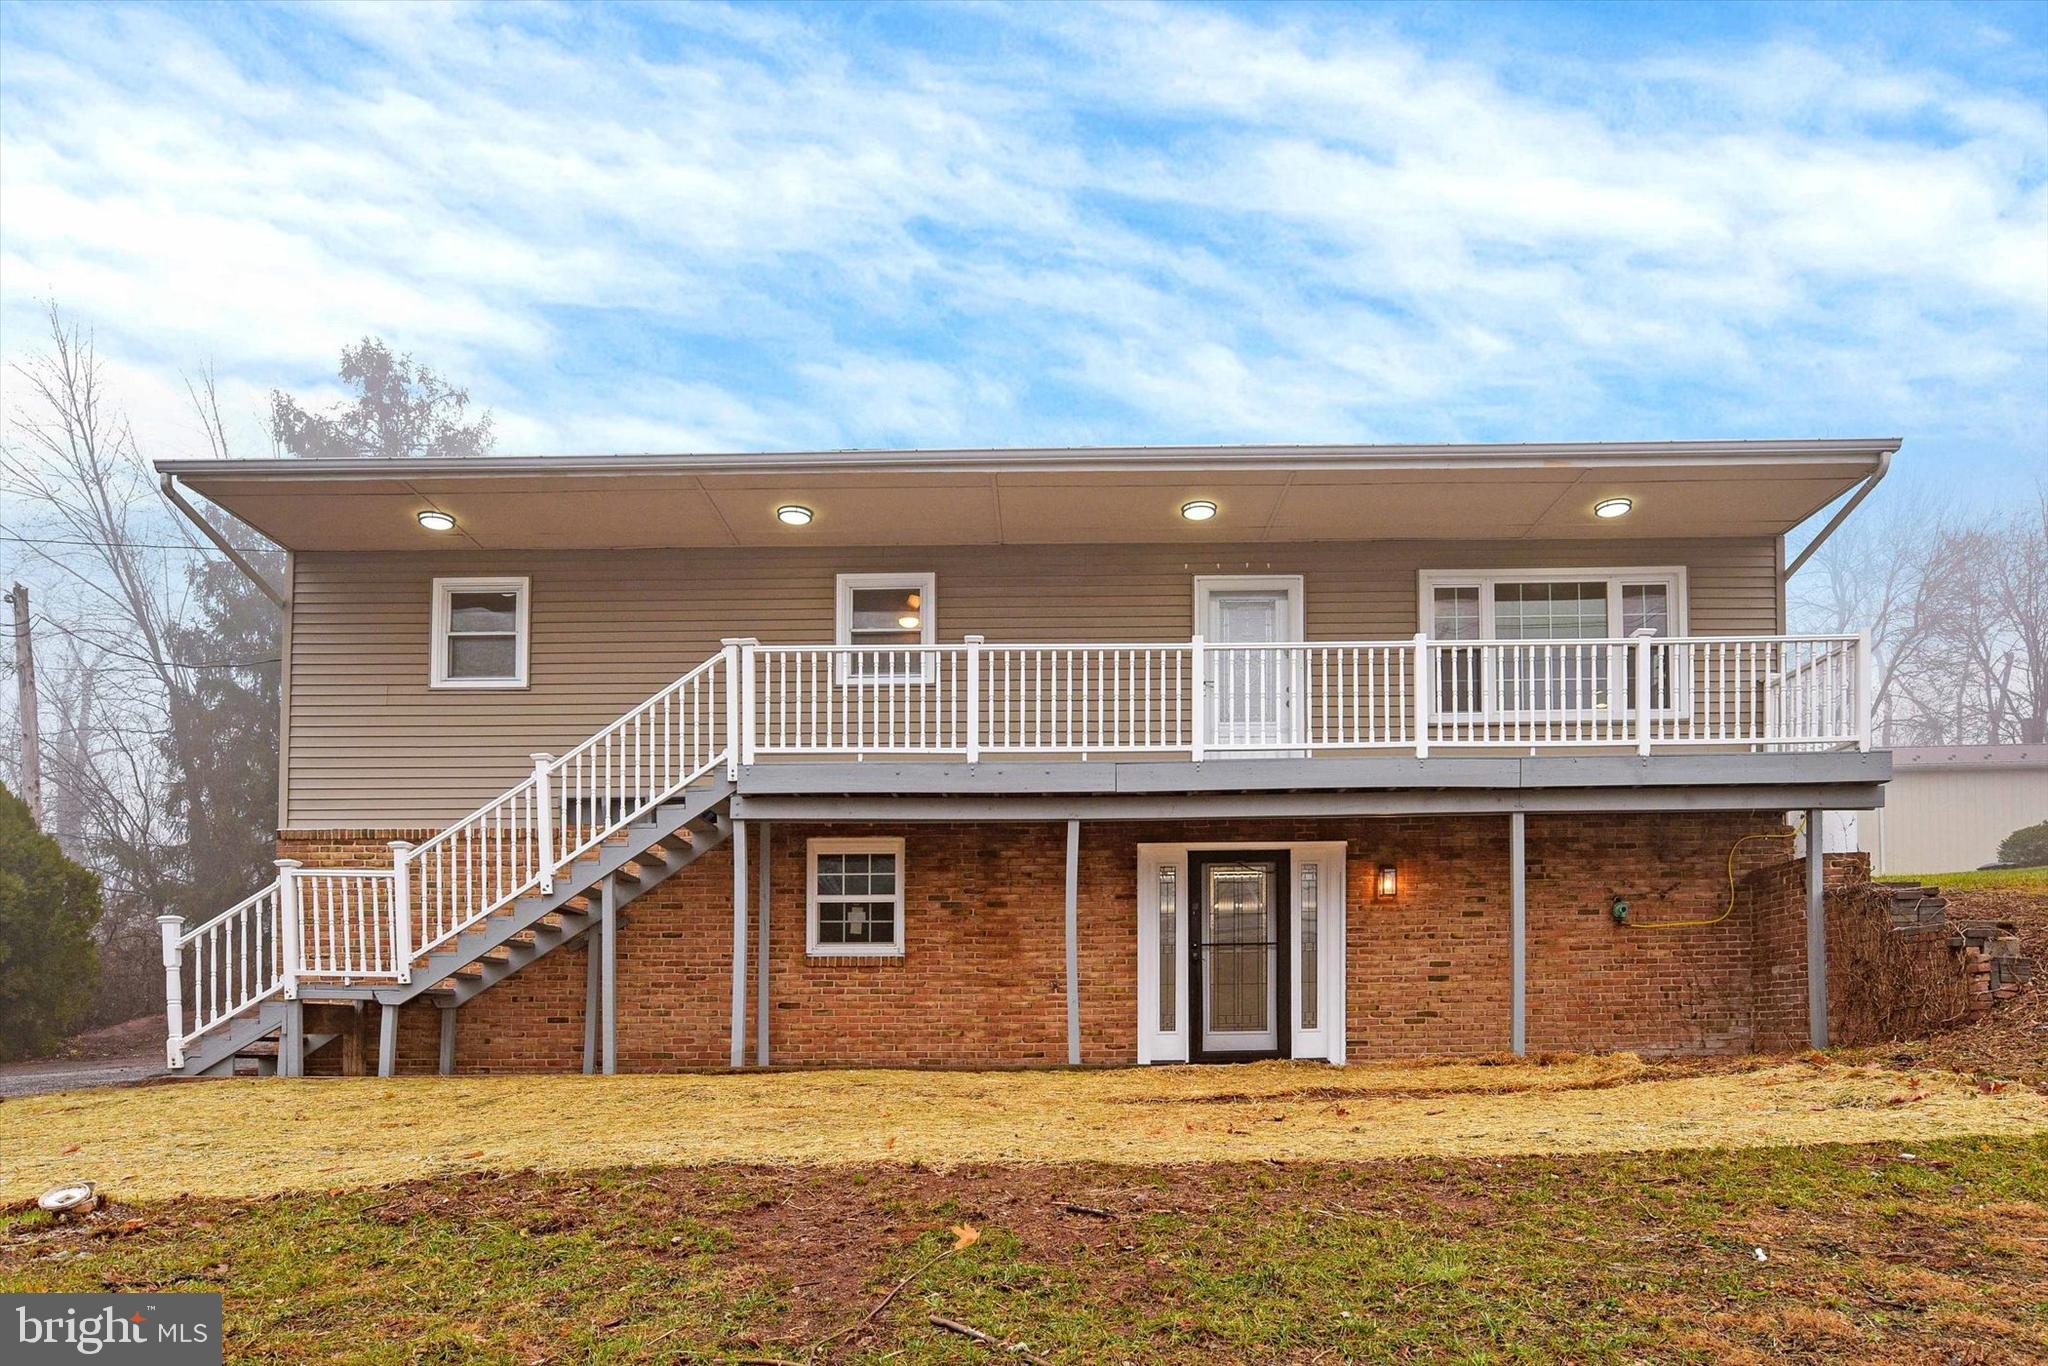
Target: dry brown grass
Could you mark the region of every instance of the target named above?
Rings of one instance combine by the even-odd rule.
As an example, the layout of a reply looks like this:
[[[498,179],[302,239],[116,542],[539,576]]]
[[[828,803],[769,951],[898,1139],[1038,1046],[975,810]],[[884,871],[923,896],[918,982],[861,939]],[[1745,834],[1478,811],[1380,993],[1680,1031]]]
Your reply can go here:
[[[849,1071],[724,1075],[215,1082],[67,1093],[0,1105],[0,1199],[16,1199],[78,1175],[129,1201],[187,1193],[237,1195],[368,1185],[473,1170],[560,1170],[615,1165],[922,1163],[937,1168],[984,1162],[1173,1164],[1229,1160],[1348,1161],[1400,1156],[1486,1157],[2048,1134],[2048,1097],[2017,1086],[1992,1092],[1958,1075],[1798,1061],[1660,1069],[1625,1055],[1505,1064],[1383,1065],[1337,1069],[1311,1064],[1012,1073]]]

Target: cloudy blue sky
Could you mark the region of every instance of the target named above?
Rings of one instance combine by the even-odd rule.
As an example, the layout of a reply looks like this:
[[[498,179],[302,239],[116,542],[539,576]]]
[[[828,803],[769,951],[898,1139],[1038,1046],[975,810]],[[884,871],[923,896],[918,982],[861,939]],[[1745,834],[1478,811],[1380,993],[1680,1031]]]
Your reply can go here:
[[[266,454],[256,415],[268,387],[325,393],[342,343],[373,332],[441,367],[497,412],[504,452],[980,444],[1568,439],[1904,433],[1903,483],[1991,504],[2032,487],[2048,457],[2048,6],[1065,6],[13,5],[0,14],[0,351],[31,348],[43,297],[93,325],[151,454],[201,453],[177,402],[179,371],[216,364],[247,453]]]

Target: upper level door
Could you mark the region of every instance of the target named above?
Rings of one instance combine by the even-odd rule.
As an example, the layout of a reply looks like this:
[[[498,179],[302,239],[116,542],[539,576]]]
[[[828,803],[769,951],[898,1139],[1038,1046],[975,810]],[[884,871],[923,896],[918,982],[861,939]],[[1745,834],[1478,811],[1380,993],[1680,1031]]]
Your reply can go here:
[[[1282,648],[1259,648],[1301,641],[1301,582],[1293,577],[1251,578],[1221,577],[1197,579],[1198,626],[1210,648],[1205,661],[1205,744],[1218,753],[1273,755],[1300,743],[1297,707],[1301,662],[1298,652]]]

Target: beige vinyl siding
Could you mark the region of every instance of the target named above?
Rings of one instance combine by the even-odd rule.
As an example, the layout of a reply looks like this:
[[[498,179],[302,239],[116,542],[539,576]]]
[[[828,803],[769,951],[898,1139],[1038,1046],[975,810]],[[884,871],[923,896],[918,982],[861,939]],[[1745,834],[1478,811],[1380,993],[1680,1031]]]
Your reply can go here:
[[[303,553],[295,556],[286,725],[289,742],[283,824],[293,828],[432,824],[462,815],[530,770],[530,751],[566,749],[717,650],[721,637],[752,635],[770,643],[830,643],[837,573],[929,570],[937,575],[938,634],[943,643],[977,631],[993,641],[1185,641],[1193,630],[1193,578],[1208,574],[1301,574],[1309,639],[1403,640],[1417,631],[1419,570],[1684,565],[1689,573],[1688,629],[1695,634],[1772,633],[1779,620],[1775,538],[1695,541],[1318,543],[1208,547],[1198,555],[1176,546],[747,549],[593,552]],[[428,688],[431,581],[437,575],[513,575],[532,578],[530,687],[503,691],[438,691]]]

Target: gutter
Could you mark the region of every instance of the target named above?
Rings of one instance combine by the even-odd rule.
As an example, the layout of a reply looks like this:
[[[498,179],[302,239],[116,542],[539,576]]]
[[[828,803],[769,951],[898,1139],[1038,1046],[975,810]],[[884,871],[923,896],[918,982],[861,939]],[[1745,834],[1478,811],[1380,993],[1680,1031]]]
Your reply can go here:
[[[1895,449],[1881,451],[1877,467],[1784,571],[1780,581],[1788,581],[1817,551],[1881,481],[1888,471]]]
[[[160,489],[166,499],[175,507],[267,597],[281,609],[287,608],[287,599],[268,577],[262,573],[195,507],[187,500],[172,474],[166,473],[160,477]]]
[[[162,475],[275,480],[398,480],[579,475],[639,476],[658,473],[724,475],[801,474],[889,471],[909,473],[1144,472],[1288,471],[1596,469],[1614,465],[1667,468],[1792,465],[1886,456],[1900,444],[1898,437],[1806,440],[1402,445],[1281,445],[809,451],[745,453],[576,454],[448,459],[387,458],[164,461],[155,466]]]

